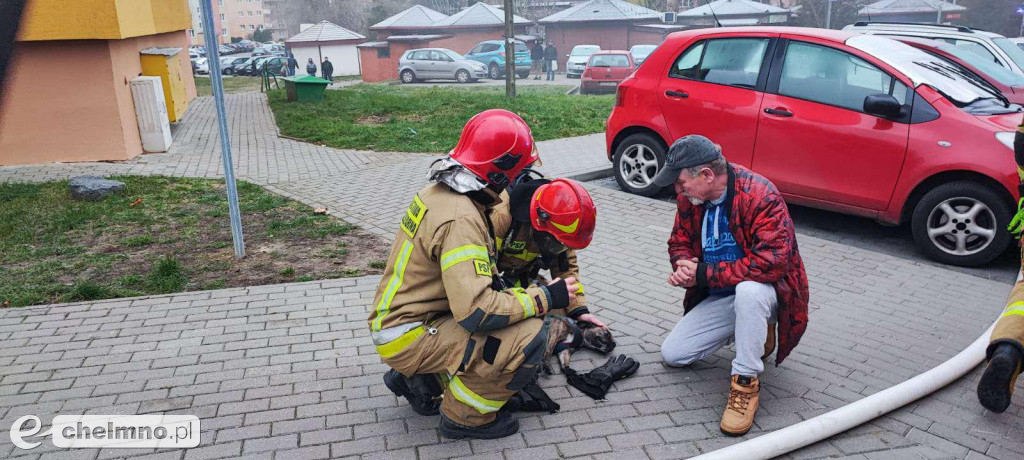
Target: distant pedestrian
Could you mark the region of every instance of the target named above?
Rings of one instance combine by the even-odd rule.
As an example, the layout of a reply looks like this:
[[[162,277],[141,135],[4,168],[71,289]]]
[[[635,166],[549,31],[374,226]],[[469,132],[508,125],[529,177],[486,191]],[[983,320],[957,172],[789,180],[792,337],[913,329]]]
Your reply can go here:
[[[289,76],[295,76],[298,64],[293,54],[289,54],[287,63],[288,73]]]
[[[315,76],[317,71],[317,67],[312,58],[309,58],[307,63],[306,70],[306,71],[309,76]]]
[[[547,73],[546,80],[551,81],[555,80],[555,65],[557,65],[558,53],[557,49],[553,43],[549,42],[548,41],[547,46],[544,50],[544,56]]]
[[[535,75],[533,80],[539,80],[544,72],[545,67],[544,62],[544,49],[542,40],[537,40],[531,50],[532,69]]]
[[[321,65],[321,71],[324,79],[333,82],[333,66],[329,59],[330,58],[325,57]]]

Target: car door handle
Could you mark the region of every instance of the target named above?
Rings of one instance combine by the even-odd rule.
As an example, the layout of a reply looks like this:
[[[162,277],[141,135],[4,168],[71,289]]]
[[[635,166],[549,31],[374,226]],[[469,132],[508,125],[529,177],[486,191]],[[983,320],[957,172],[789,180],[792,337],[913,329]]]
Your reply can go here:
[[[779,109],[765,108],[764,112],[769,114],[776,115],[784,117],[792,117],[793,113],[788,111],[784,109]]]
[[[670,97],[687,98],[689,97],[688,93],[671,90],[665,91],[665,95]]]

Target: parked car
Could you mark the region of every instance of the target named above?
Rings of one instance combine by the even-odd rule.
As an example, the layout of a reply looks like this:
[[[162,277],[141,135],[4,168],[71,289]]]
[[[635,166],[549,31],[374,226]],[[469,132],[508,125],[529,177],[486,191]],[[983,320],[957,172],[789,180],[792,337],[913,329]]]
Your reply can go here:
[[[237,57],[221,57],[221,63],[222,73],[226,75],[232,75],[236,73],[235,67],[238,65],[248,61],[249,58]]]
[[[271,51],[269,49],[265,48],[262,46],[257,46],[252,50],[251,55],[254,56],[266,56],[271,55]]]
[[[505,74],[506,57],[504,41],[500,40],[488,40],[478,44],[468,53],[463,57],[482,63],[487,67],[489,77],[493,79],[503,78]],[[516,75],[520,78],[525,78],[529,76],[532,63],[528,47],[524,42],[516,40],[514,45],[515,51],[514,62]]]
[[[894,37],[899,41],[934,55],[939,56],[959,66],[963,71],[971,73],[994,87],[1011,102],[1017,104],[1024,104],[1024,75],[1017,74],[973,52],[949,43],[913,37]]]
[[[581,77],[580,88],[580,94],[589,94],[599,92],[615,92],[617,85],[634,71],[635,65],[630,53],[626,51],[598,51],[591,56]]]
[[[403,83],[410,83],[421,80],[440,79],[453,79],[461,83],[473,82],[488,76],[488,68],[480,62],[468,59],[451,50],[442,48],[425,48],[407,51],[399,60],[398,69],[400,78]]]
[[[260,68],[266,68],[271,75],[286,76],[287,74],[287,65],[288,59],[285,57],[274,56],[268,58],[260,64],[259,63]]]
[[[566,75],[569,78],[580,78],[585,70],[586,64],[591,56],[596,52],[601,50],[600,46],[596,45],[576,45],[567,56]]]
[[[231,54],[234,50],[230,47],[226,45],[219,45],[218,49],[218,53],[221,55]]]
[[[251,75],[251,65],[252,61],[257,58],[252,57],[248,58],[239,58],[244,60],[233,65],[232,70],[232,74],[237,75]]]
[[[973,51],[1007,68],[1016,73],[1024,75],[1024,51],[1008,39],[998,34],[961,26],[911,23],[894,23],[861,21],[854,24],[846,26],[843,30],[869,34],[890,36],[904,36],[926,38],[947,42]]]
[[[629,52],[633,60],[637,66],[643,63],[647,56],[656,49],[658,45],[635,45],[631,47]]]
[[[984,265],[1007,249],[1013,238],[1005,229],[1015,208],[1018,181],[1012,146],[1022,107],[1007,103],[989,86],[945,60],[888,38],[830,30],[774,27],[741,27],[690,30],[671,34],[635,73],[619,85],[615,104],[606,126],[606,145],[617,182],[625,191],[650,196],[660,191],[651,181],[664,163],[666,148],[673,140],[697,132],[719,143],[729,161],[751,168],[774,181],[788,202],[872,218],[882,223],[896,225],[909,222],[915,242],[930,258],[957,265]]]
[[[206,58],[197,58],[194,62],[193,67],[194,73],[202,75],[209,74],[208,59]]]

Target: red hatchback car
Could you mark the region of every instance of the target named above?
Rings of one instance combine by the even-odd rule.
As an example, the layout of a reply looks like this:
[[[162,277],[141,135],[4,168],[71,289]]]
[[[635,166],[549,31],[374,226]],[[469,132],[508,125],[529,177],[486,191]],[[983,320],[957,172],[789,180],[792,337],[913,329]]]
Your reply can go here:
[[[615,92],[617,85],[626,78],[634,71],[635,65],[631,54],[627,51],[598,51],[591,56],[581,77],[580,94],[589,94],[599,92]]]
[[[927,255],[942,262],[960,265],[985,264],[1006,250],[1012,239],[1005,228],[1015,209],[1017,182],[1013,150],[1014,131],[1022,116],[1020,106],[1008,104],[995,90],[944,60],[888,38],[819,29],[751,27],[703,29],[673,33],[648,57],[643,66],[618,86],[615,106],[607,122],[606,143],[617,181],[624,190],[649,196],[660,192],[652,181],[664,162],[667,146],[675,139],[690,134],[703,134],[722,146],[728,160],[751,168],[774,181],[789,202],[872,218],[890,226],[910,222],[914,239]]]

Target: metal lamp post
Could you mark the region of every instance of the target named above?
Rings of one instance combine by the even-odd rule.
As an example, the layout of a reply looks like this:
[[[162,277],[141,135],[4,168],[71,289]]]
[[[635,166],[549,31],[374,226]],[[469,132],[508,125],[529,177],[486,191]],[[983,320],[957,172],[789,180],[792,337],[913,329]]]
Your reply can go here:
[[[213,14],[212,5],[212,0],[201,0],[201,13],[205,30],[204,37],[206,45],[209,73],[217,115],[225,178],[229,209],[230,221],[235,257],[240,259],[245,257],[245,251],[236,184],[233,169],[230,140],[225,107],[222,78],[218,50],[216,25]]]

